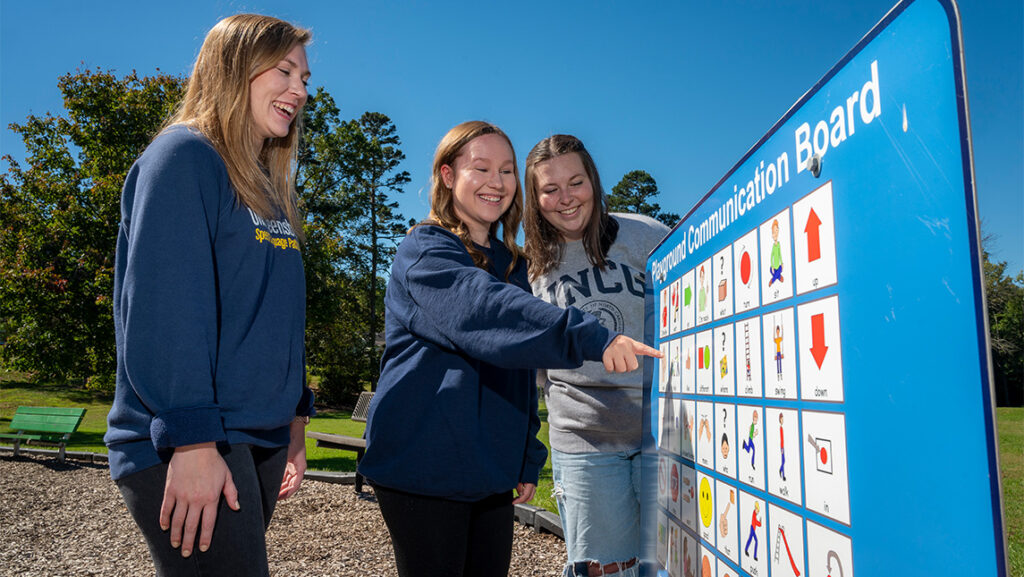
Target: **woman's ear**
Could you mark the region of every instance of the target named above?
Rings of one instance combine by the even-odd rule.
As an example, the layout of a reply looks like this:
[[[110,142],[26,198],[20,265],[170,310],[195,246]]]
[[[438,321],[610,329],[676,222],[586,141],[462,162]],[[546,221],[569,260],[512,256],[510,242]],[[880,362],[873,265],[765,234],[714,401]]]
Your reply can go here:
[[[453,187],[455,177],[454,170],[449,164],[443,164],[440,169],[441,178],[443,183],[448,189],[452,189]]]

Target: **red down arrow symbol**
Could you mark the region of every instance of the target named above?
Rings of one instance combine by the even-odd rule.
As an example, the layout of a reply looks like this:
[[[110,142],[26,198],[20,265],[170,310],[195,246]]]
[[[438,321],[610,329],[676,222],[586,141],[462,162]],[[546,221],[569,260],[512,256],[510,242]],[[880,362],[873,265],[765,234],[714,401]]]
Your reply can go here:
[[[821,369],[826,354],[829,347],[825,345],[824,324],[824,314],[820,313],[811,316],[812,344],[810,351],[819,369]]]

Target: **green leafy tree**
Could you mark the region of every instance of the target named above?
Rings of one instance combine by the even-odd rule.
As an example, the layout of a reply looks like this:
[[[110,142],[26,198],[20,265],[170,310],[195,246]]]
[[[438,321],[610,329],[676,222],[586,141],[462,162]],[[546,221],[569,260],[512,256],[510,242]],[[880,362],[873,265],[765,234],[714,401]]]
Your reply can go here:
[[[352,207],[354,218],[347,221],[345,231],[349,240],[357,246],[356,254],[362,256],[359,263],[365,299],[368,309],[365,338],[366,360],[371,386],[375,390],[378,376],[380,356],[377,335],[383,328],[385,280],[382,275],[385,269],[389,269],[399,240],[405,235],[406,225],[402,217],[397,211],[398,203],[389,200],[388,192],[401,193],[410,179],[409,172],[397,170],[405,156],[399,147],[401,143],[396,128],[386,115],[374,112],[366,112],[356,121],[350,121],[343,131],[344,138],[346,187],[344,191]]]
[[[993,380],[996,388],[997,406],[1021,406],[1024,402],[1024,272],[1020,271],[1014,277],[1006,273],[1007,262],[992,262],[988,248],[992,241],[992,237],[986,236],[983,241],[983,266],[992,358],[994,371]]]
[[[77,382],[110,388],[116,367],[111,296],[120,194],[126,173],[183,96],[186,79],[162,74],[144,78],[132,73],[120,78],[111,72],[87,71],[64,75],[57,82],[64,99],[64,115],[29,116],[24,123],[9,126],[24,140],[27,155],[22,163],[7,155],[8,172],[0,176],[0,358],[6,368],[32,372],[38,379]],[[409,182],[408,174],[397,169],[404,157],[394,125],[383,114],[367,113],[357,120],[342,121],[332,98],[321,87],[304,110],[305,128],[299,150],[297,188],[308,240],[304,248],[308,298],[307,347],[309,364],[324,376],[326,399],[345,400],[345,387],[351,392],[375,382],[380,353],[376,337],[383,325],[384,276],[405,227],[388,195]]]
[[[389,193],[400,192],[409,179],[408,173],[397,168],[404,159],[396,129],[386,115],[370,112],[364,114],[357,120],[341,121],[337,107],[328,93],[321,88],[308,102],[304,111],[305,133],[300,149],[297,187],[307,218],[307,350],[310,364],[321,379],[321,396],[340,402],[368,385],[375,388],[381,352],[377,336],[383,328],[383,297],[386,284],[384,273],[392,261],[397,241],[404,235],[405,225],[395,203],[388,198]]]
[[[319,396],[321,400],[341,401],[368,379],[361,362],[363,306],[358,297],[356,277],[349,262],[357,257],[351,244],[339,233],[352,215],[352,208],[341,193],[344,177],[342,170],[343,145],[337,130],[341,123],[338,109],[331,97],[322,87],[309,99],[303,110],[304,131],[299,149],[296,185],[301,211],[306,214],[304,255],[307,301],[306,343],[307,361],[311,371],[320,377]]]
[[[5,367],[31,372],[39,379],[80,382],[108,389],[116,367],[111,298],[115,245],[119,219],[119,197],[125,174],[177,103],[184,90],[183,78],[161,74],[141,78],[133,72],[119,79],[111,72],[85,70],[59,77],[58,87],[63,97],[65,116],[29,116],[24,123],[8,126],[22,137],[26,151],[25,167],[7,154],[3,157],[10,169],[0,177],[0,328],[5,340],[0,355]]]
[[[629,212],[645,215],[656,219],[670,227],[674,226],[680,218],[678,214],[663,212],[658,204],[651,201],[660,193],[655,180],[648,172],[641,170],[635,170],[627,173],[613,188],[608,200],[610,210],[620,212]]]

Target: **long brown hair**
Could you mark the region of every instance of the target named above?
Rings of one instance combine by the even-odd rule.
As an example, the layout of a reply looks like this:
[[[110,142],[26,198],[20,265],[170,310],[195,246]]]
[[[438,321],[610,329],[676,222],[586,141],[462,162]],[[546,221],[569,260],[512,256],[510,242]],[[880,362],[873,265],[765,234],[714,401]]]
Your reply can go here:
[[[250,107],[250,83],[257,76],[273,67],[297,45],[306,46],[311,38],[311,32],[276,18],[253,14],[239,14],[222,19],[207,34],[192,71],[184,99],[166,125],[183,124],[197,130],[209,139],[225,163],[230,181],[240,203],[266,219],[278,219],[283,212],[299,239],[304,238],[294,185],[294,174],[301,121],[301,114],[293,122],[286,136],[267,139],[259,151],[253,144],[253,125]]]
[[[539,205],[535,171],[538,164],[565,154],[578,154],[593,190],[592,213],[583,234],[582,243],[589,260],[604,271],[608,252],[617,235],[618,223],[609,215],[607,203],[595,163],[581,141],[574,136],[558,134],[548,137],[537,143],[527,156],[525,167],[525,209],[524,221],[525,243],[524,251],[529,261],[529,275],[532,280],[548,272],[560,262],[564,251],[564,243],[560,233],[542,215]]]
[[[502,240],[512,255],[512,260],[504,275],[507,281],[522,254],[515,240],[522,217],[523,209],[523,197],[513,145],[507,135],[495,125],[481,121],[468,121],[455,126],[444,136],[437,147],[433,161],[430,196],[431,208],[429,218],[421,224],[436,224],[445,228],[458,236],[462,241],[477,267],[487,269],[490,264],[486,255],[475,246],[468,228],[456,214],[454,204],[454,191],[446,186],[441,175],[441,167],[445,165],[451,166],[467,144],[475,138],[489,134],[497,134],[504,138],[513,154],[513,172],[516,182],[516,188],[511,205],[499,219],[490,225],[489,235],[496,236],[499,223],[502,228]]]

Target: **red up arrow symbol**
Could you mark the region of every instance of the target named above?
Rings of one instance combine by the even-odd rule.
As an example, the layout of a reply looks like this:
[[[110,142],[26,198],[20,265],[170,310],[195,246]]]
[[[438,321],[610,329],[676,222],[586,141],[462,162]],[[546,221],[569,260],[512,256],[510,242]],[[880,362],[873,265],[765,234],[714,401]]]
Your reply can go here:
[[[811,208],[804,231],[807,235],[808,253],[808,262],[812,262],[818,260],[821,256],[820,245],[819,228],[822,223],[815,211]]]
[[[819,369],[821,369],[825,356],[829,347],[825,345],[824,324],[824,314],[820,313],[811,316],[812,344],[810,351]]]

